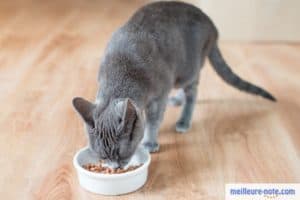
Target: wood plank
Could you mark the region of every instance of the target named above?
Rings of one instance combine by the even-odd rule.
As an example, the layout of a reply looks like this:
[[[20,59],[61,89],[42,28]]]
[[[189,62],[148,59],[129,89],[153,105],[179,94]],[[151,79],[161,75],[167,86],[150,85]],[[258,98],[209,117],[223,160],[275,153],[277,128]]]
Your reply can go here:
[[[0,129],[0,163],[1,167],[0,186],[0,193],[4,199],[112,199],[91,194],[80,188],[71,162],[75,152],[86,144],[82,123],[72,109],[71,100],[74,96],[82,96],[90,99],[94,98],[97,86],[96,77],[101,54],[112,32],[126,20],[145,1],[112,1],[108,4],[104,1],[86,1],[82,0],[70,1],[31,1],[11,1],[0,3],[0,97],[1,102]],[[174,124],[181,108],[168,107],[160,133],[161,151],[153,155],[148,182],[142,189],[135,193],[112,198],[115,199],[223,199],[225,182],[300,182],[300,147],[299,124],[300,112],[299,55],[300,45],[292,44],[228,43],[222,42],[221,47],[227,61],[238,74],[248,80],[269,89],[280,101],[275,104],[240,92],[227,85],[219,78],[207,63],[201,75],[198,100],[191,130],[188,134],[179,135],[174,132]]]

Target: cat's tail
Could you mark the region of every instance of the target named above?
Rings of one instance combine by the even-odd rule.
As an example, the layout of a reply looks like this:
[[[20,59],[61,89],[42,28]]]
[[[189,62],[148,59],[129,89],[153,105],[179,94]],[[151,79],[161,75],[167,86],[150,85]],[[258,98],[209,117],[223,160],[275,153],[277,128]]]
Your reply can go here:
[[[214,69],[221,78],[227,83],[240,90],[253,94],[261,96],[272,101],[276,101],[276,100],[270,93],[265,90],[246,81],[241,79],[241,78],[232,71],[223,58],[221,53],[216,43],[215,43],[210,51],[208,56],[211,63]]]

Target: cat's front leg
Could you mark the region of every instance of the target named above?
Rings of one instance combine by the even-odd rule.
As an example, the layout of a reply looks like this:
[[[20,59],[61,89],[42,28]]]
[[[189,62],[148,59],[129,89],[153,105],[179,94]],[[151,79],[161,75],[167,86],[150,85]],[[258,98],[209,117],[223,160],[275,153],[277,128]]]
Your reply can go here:
[[[167,97],[163,97],[165,98],[160,98],[150,103],[146,110],[146,123],[144,137],[142,142],[145,148],[151,153],[156,152],[159,150],[158,137],[159,128],[162,121],[167,101]]]
[[[157,152],[159,149],[159,145],[157,139],[158,132],[157,125],[156,125],[148,124],[150,125],[146,125],[143,141],[143,146],[151,153]]]

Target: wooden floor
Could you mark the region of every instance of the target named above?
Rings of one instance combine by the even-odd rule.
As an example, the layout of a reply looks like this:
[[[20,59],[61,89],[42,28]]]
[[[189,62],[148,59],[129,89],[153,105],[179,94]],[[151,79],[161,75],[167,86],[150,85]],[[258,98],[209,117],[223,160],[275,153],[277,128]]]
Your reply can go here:
[[[208,64],[204,67],[199,88],[199,96],[193,121],[193,127],[189,133],[181,135],[174,133],[174,124],[179,114],[179,108],[168,108],[160,133],[161,151],[153,155],[148,182],[142,189],[135,193],[113,198],[93,195],[80,188],[72,164],[72,157],[77,150],[87,144],[83,131],[83,125],[71,107],[71,99],[75,96],[81,96],[93,100],[97,86],[96,78],[101,54],[112,32],[126,20],[144,1],[120,1],[72,0],[36,1],[0,1],[0,131],[0,193],[2,199],[168,199],[223,199],[225,182],[300,182],[300,44],[221,43],[221,48],[226,59],[236,73],[248,80],[266,88],[278,98],[278,103],[273,103],[238,91],[227,85],[219,78]]]

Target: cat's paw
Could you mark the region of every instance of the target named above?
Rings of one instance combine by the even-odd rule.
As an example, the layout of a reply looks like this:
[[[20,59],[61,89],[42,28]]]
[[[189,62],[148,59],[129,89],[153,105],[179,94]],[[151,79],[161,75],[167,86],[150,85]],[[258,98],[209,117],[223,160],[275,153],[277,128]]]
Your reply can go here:
[[[143,143],[144,148],[150,153],[158,152],[159,150],[159,144],[155,142],[155,143],[150,142],[147,142]]]
[[[180,133],[184,133],[188,131],[190,127],[190,124],[183,121],[178,121],[176,124],[176,128],[175,126],[176,132]]]

